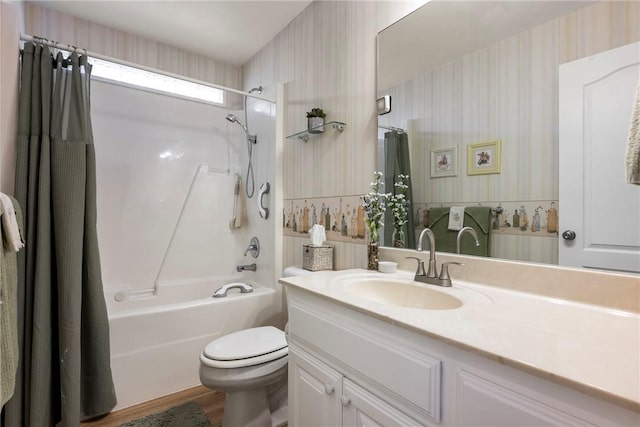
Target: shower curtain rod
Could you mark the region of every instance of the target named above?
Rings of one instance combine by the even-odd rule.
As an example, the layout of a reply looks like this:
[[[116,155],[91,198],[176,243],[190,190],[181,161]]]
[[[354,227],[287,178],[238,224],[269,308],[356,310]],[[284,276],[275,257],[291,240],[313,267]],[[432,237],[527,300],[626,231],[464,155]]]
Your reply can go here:
[[[390,126],[385,126],[379,125],[378,128],[387,129],[385,130],[394,131],[400,133],[405,133],[405,130],[401,128]]]
[[[134,63],[93,52],[69,44],[65,44],[44,38],[25,34],[20,34],[20,41],[36,43],[63,50],[81,52],[90,57],[115,63],[121,65],[127,66],[177,79],[234,93],[240,95],[250,97],[268,102],[275,103],[274,100],[247,92],[203,81],[161,70]]]

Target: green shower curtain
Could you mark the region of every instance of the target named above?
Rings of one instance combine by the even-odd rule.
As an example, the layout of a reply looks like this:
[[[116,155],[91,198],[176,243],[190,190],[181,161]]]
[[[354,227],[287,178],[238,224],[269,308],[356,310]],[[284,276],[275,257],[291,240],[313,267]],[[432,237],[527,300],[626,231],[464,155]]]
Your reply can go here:
[[[21,251],[18,259],[20,362],[14,398],[5,405],[4,426],[77,426],[81,420],[109,412],[116,404],[110,364],[109,328],[103,291],[96,228],[95,156],[90,117],[90,67],[85,56],[80,57],[74,53],[64,60],[60,52],[54,60],[48,47],[27,43],[22,53],[21,84],[17,148],[15,197],[23,208],[26,236],[26,250]]]
[[[394,184],[398,181],[397,176],[401,174],[410,176],[407,183],[408,187],[406,195],[409,203],[406,229],[407,248],[416,249],[415,227],[413,213],[412,181],[411,172],[409,145],[407,133],[394,131],[385,132],[384,139],[384,145],[385,167],[384,174],[385,184],[384,191],[396,194]],[[387,247],[392,245],[393,223],[393,215],[390,209],[387,209],[385,213],[384,239],[384,243]]]

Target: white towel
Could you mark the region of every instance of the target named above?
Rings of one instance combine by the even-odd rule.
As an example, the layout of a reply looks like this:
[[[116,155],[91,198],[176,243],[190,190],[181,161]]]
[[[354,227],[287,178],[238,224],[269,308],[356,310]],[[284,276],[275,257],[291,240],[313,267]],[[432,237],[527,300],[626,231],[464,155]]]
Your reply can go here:
[[[626,157],[626,174],[627,182],[633,184],[640,185],[640,84],[636,90],[635,100],[627,144]]]
[[[464,215],[465,207],[450,207],[448,228],[449,230],[458,231],[463,228],[464,219]]]
[[[6,236],[5,247],[11,252],[17,252],[24,247],[24,243],[21,237],[17,221],[14,207],[10,197],[3,193],[0,193],[0,203],[2,207],[2,225],[4,233],[2,233]]]

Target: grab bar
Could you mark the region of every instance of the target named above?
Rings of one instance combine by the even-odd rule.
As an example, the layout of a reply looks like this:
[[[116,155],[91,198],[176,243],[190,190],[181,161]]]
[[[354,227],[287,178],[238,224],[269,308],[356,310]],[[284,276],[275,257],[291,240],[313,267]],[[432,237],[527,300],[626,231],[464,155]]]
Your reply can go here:
[[[249,293],[253,292],[252,286],[248,284],[240,282],[233,282],[224,285],[215,291],[212,297],[215,298],[221,298],[226,297],[229,290],[234,289],[239,289],[241,293]]]

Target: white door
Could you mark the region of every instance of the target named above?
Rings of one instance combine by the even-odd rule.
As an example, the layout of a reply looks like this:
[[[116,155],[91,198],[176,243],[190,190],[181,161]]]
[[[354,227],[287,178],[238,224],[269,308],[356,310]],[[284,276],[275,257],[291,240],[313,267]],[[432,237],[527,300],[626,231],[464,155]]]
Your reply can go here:
[[[640,80],[640,44],[638,42],[562,65],[559,70],[559,194],[560,216],[559,263],[563,265],[640,273],[640,187],[625,182],[625,153],[630,125],[635,92]]]
[[[341,409],[340,398],[342,394],[342,375],[309,355],[295,348],[289,347],[289,417],[288,424],[293,427],[313,427],[340,426]]]

